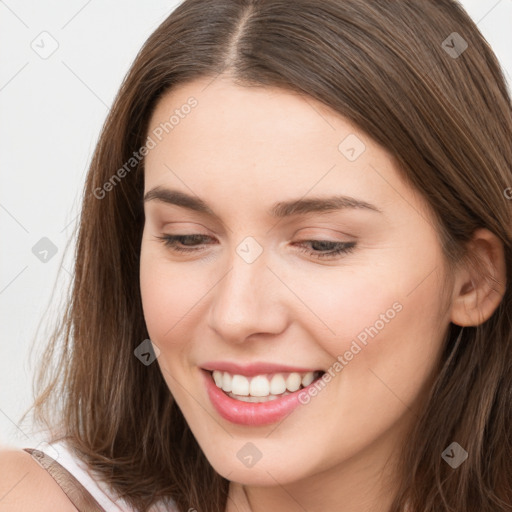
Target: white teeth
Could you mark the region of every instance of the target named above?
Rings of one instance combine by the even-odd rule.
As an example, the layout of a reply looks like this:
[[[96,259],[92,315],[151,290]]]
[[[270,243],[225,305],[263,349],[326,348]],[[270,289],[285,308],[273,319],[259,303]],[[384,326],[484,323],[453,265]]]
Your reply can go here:
[[[281,397],[281,396],[285,396],[290,393],[287,392],[282,395],[278,396],[271,394],[267,396],[263,397],[243,396],[236,395],[232,393],[228,393],[228,397],[234,398],[240,401],[255,403],[260,403],[274,400]]]
[[[231,390],[234,394],[244,396],[249,396],[249,380],[245,376],[239,375],[233,375],[231,383]]]
[[[254,397],[264,397],[269,395],[270,385],[268,379],[264,376],[260,375],[252,378],[250,385],[249,394]]]
[[[288,390],[292,392],[296,391],[300,388],[301,384],[302,377],[297,373],[291,373],[288,377],[286,381],[286,386]]]
[[[272,375],[271,379],[266,375],[260,375],[249,378],[237,374],[233,375],[227,372],[215,370],[212,375],[216,385],[235,399],[240,397],[240,400],[250,402],[258,402],[272,400],[276,398],[299,390],[301,386],[305,387],[312,383],[321,372],[308,372],[302,375],[296,372],[285,374],[277,373]]]
[[[305,374],[305,375],[302,379],[302,386],[305,387],[312,383],[314,379],[314,372],[309,372]]]
[[[214,372],[213,370],[213,376],[216,386],[222,388],[223,386],[223,373],[219,371],[215,370]]]
[[[224,391],[229,392],[232,390],[232,377],[229,373],[225,372],[224,371],[222,382],[222,386],[221,386]]]
[[[277,395],[284,393],[286,390],[286,382],[282,374],[275,374],[272,378],[270,384],[270,393]]]

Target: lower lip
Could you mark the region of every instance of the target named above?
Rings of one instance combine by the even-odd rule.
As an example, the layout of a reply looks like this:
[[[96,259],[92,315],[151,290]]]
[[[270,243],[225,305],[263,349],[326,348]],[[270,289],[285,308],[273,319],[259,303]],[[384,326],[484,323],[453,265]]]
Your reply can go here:
[[[301,404],[298,398],[299,392],[307,392],[308,387],[314,385],[315,381],[308,386],[280,398],[260,403],[252,403],[240,401],[232,398],[225,394],[223,390],[217,387],[213,380],[211,373],[205,370],[201,370],[205,379],[206,386],[209,397],[213,405],[221,417],[233,423],[248,426],[257,426],[271,424],[279,421],[291,412]]]

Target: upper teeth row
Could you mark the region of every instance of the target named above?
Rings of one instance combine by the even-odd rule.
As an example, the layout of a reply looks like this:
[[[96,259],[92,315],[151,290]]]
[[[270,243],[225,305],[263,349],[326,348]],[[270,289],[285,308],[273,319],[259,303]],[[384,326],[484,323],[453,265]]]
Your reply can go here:
[[[291,392],[297,391],[302,386],[308,386],[315,378],[315,372],[308,372],[302,375],[295,372],[287,374],[275,373],[270,380],[266,375],[261,375],[255,376],[250,379],[242,375],[233,374],[216,370],[213,373],[213,378],[217,386],[226,392],[231,392],[236,395],[247,396],[264,397],[270,395],[278,395],[283,393],[287,390]]]

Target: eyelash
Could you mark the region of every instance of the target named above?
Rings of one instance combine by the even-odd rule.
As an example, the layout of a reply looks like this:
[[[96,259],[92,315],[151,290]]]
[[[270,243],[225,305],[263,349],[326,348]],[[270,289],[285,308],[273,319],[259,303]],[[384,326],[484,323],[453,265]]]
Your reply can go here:
[[[300,246],[299,250],[319,259],[328,258],[334,258],[339,255],[350,253],[355,248],[356,242],[339,242],[324,240],[306,240],[301,243],[316,243],[332,245],[336,246],[337,248],[324,253],[313,251]],[[201,250],[196,248],[188,249],[176,245],[177,243],[187,239],[204,239],[209,237],[205,235],[165,235],[155,237],[163,242],[163,244],[174,252],[185,253],[192,253]]]

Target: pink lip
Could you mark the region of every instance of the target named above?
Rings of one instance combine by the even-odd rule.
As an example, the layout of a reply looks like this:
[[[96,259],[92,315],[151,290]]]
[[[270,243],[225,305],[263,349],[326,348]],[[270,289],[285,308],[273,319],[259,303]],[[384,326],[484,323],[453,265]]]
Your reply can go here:
[[[299,393],[307,393],[308,387],[314,385],[315,381],[308,386],[281,398],[266,402],[258,403],[252,403],[236,400],[230,397],[221,389],[217,387],[210,372],[205,370],[200,370],[204,377],[208,395],[213,405],[221,417],[233,423],[248,426],[258,426],[270,424],[277,422],[290,413],[302,403],[298,400]]]
[[[256,363],[252,363],[245,365],[238,364],[233,362],[221,361],[214,361],[212,362],[207,362],[201,365],[201,368],[211,371],[217,370],[247,376],[252,376],[275,373],[281,372],[286,373],[296,372],[299,373],[304,373],[321,369],[301,368],[264,362]]]

